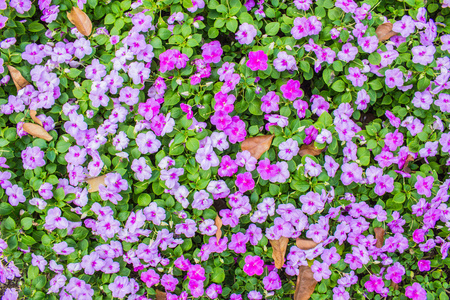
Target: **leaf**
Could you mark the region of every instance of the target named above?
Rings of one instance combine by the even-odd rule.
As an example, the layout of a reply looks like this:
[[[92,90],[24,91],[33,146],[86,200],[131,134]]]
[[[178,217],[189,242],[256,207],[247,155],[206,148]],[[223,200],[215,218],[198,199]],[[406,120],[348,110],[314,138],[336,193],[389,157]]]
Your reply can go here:
[[[23,126],[24,131],[35,137],[41,138],[47,141],[51,141],[53,138],[43,127],[36,124],[30,123],[24,123]]]
[[[92,25],[91,21],[87,15],[82,10],[77,7],[72,7],[72,10],[69,12],[67,12],[67,17],[72,24],[74,24],[80,33],[86,36],[90,35],[92,31]]]
[[[390,286],[393,287],[394,290],[399,290],[399,285],[396,283],[392,281],[391,282]]]
[[[87,182],[90,186],[90,188],[88,190],[89,193],[97,192],[99,190],[99,186],[101,185],[105,185],[104,181],[106,177],[106,174],[104,175],[96,177],[88,178],[84,181]]]
[[[274,135],[264,135],[266,136],[261,136],[251,137],[244,140],[241,145],[241,148],[244,152],[244,150],[248,150],[251,154],[251,155],[257,159],[259,159],[262,155],[265,152],[270,148]]]
[[[30,84],[21,74],[17,69],[13,67],[8,65],[7,67],[11,75],[11,77],[17,89],[17,91],[19,91],[28,85],[30,85]]]
[[[376,30],[376,34],[379,41],[383,41],[388,40],[392,37],[399,34],[393,31],[392,32],[393,24],[388,22],[378,26],[378,27]]]
[[[296,287],[294,295],[294,300],[305,300],[310,299],[310,297],[313,293],[315,289],[317,282],[314,278],[310,267],[306,266],[300,266],[299,270],[299,274],[297,278]]]
[[[378,248],[382,248],[384,244],[384,235],[385,231],[384,229],[380,227],[375,227],[377,228],[374,228],[375,237],[377,241],[376,243],[376,247]]]
[[[284,264],[285,260],[285,255],[287,246],[289,239],[285,237],[282,236],[279,240],[270,240],[273,250],[273,252],[272,256],[275,262],[275,266],[277,269],[281,269]]]
[[[319,244],[311,240],[307,239],[297,238],[296,241],[296,245],[299,249],[304,250],[309,250],[314,248]]]
[[[166,293],[158,290],[156,290],[156,300],[166,300],[167,298],[167,297]]]
[[[41,121],[41,120],[36,117],[37,112],[34,110],[30,110],[30,116],[34,122],[35,122],[41,126],[43,126],[42,122]]]
[[[408,165],[410,161],[411,162],[414,161],[414,157],[411,155],[409,153],[405,161],[404,165],[402,169],[403,172],[410,174],[412,173],[412,171],[409,167]]]
[[[317,149],[312,142],[311,144],[307,145],[306,144],[302,145],[298,153],[301,156],[309,155],[316,156],[318,155],[326,149]]]
[[[221,239],[222,231],[221,229],[222,225],[222,221],[218,214],[215,219],[215,224],[217,228],[216,234],[217,242],[219,242],[220,237]]]

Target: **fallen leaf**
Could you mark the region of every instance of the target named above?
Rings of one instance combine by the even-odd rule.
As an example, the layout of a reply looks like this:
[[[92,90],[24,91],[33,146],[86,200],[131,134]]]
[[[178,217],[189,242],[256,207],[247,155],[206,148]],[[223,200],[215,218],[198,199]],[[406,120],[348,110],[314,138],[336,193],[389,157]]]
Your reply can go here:
[[[392,281],[391,282],[390,286],[393,287],[394,290],[399,290],[399,285],[396,283]]]
[[[30,110],[30,115],[33,121],[40,125],[40,126],[44,126],[43,125],[41,121],[41,120],[36,117],[37,112],[34,110]]]
[[[374,228],[375,237],[377,241],[376,242],[376,247],[378,248],[382,248],[384,244],[384,235],[385,231],[384,229],[380,227],[375,227],[377,228]]]
[[[285,260],[285,255],[287,246],[289,239],[285,237],[282,236],[279,240],[269,240],[271,244],[273,249],[273,253],[272,256],[275,262],[275,266],[277,269],[281,269],[284,264]]]
[[[411,155],[409,153],[404,163],[404,165],[402,169],[403,172],[410,174],[412,173],[412,171],[409,167],[409,162],[410,162],[414,161],[414,157]]]
[[[393,25],[393,24],[388,22],[378,26],[378,27],[376,30],[376,34],[379,41],[384,41],[389,39],[399,33],[392,31]]]
[[[321,149],[317,149],[314,145],[314,143],[312,143],[308,145],[303,144],[300,149],[298,153],[300,156],[309,155],[316,156],[323,152],[325,149],[326,148]]]
[[[20,71],[13,67],[8,65],[7,67],[11,75],[11,77],[18,91],[30,84],[22,75],[20,72]]]
[[[158,290],[156,290],[156,300],[166,300],[167,298],[167,297],[166,293]]]
[[[219,242],[220,237],[221,239],[222,231],[221,229],[222,225],[222,221],[218,214],[215,219],[215,224],[217,228],[216,234],[217,242]]]
[[[248,150],[254,158],[259,159],[262,155],[265,152],[270,148],[274,135],[264,135],[266,136],[261,136],[251,137],[244,140],[241,145],[241,148],[244,152],[244,150]]]
[[[314,248],[319,244],[311,240],[307,239],[297,238],[296,241],[296,245],[299,249],[304,250],[309,250]]]
[[[24,123],[23,126],[24,131],[35,137],[41,138],[47,141],[50,141],[54,138],[41,126],[36,124],[30,123]]]
[[[77,7],[74,6],[70,12],[67,12],[67,16],[70,22],[74,24],[80,33],[86,36],[90,35],[92,31],[92,23],[87,14]]]
[[[101,185],[105,185],[104,181],[106,177],[106,173],[105,175],[85,179],[85,183],[86,181],[89,185],[90,186],[88,190],[89,193],[97,192],[99,190],[99,186]]]
[[[317,284],[317,281],[313,278],[313,273],[310,267],[306,266],[300,266],[299,270],[299,274],[297,278],[296,287],[294,295],[294,300],[305,300],[310,299],[310,297],[314,291]]]

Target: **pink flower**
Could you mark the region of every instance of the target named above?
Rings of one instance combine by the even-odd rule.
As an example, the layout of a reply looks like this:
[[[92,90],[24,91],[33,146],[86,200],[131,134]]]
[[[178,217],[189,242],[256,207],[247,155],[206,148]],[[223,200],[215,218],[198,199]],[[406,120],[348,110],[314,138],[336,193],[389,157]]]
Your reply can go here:
[[[411,286],[406,287],[405,292],[405,296],[411,299],[416,300],[422,300],[427,298],[427,293],[425,289],[423,289],[419,283],[416,282]]]
[[[281,86],[280,89],[283,93],[283,97],[291,101],[293,101],[303,96],[303,92],[300,88],[300,82],[296,80],[290,79],[287,83]]]
[[[264,71],[268,68],[268,64],[267,63],[268,57],[264,52],[263,50],[259,50],[257,51],[251,51],[249,54],[249,60],[246,65],[253,71],[257,71],[260,70]]]
[[[237,175],[237,178],[235,183],[241,193],[245,193],[246,191],[251,190],[255,187],[255,183],[250,172],[246,172]]]
[[[258,275],[258,276],[262,275],[262,274],[264,270],[264,261],[258,256],[253,256],[249,255],[245,257],[245,264],[243,268],[244,272],[249,276]]]
[[[420,272],[429,271],[430,271],[431,267],[431,262],[428,260],[420,260],[418,263],[418,267]]]
[[[419,175],[417,177],[417,181],[414,186],[417,190],[417,193],[421,195],[425,195],[426,197],[430,197],[431,195],[431,190],[433,186],[434,178],[431,176],[423,177]]]

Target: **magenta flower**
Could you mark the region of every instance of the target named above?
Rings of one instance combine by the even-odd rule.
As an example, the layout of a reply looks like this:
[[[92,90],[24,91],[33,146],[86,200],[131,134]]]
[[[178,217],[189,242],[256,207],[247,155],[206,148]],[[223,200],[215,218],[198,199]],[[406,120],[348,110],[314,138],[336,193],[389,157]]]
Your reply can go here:
[[[421,272],[430,271],[431,269],[431,262],[428,260],[419,260],[418,265],[419,271]]]
[[[251,190],[255,187],[255,183],[250,172],[247,172],[239,174],[238,173],[235,183],[238,188],[239,188],[239,192],[244,193],[249,190]]]
[[[287,81],[287,83],[281,86],[280,89],[283,94],[283,97],[291,101],[293,101],[303,96],[303,92],[300,88],[300,82],[296,80],[291,79]]]
[[[268,57],[264,52],[263,50],[259,50],[257,51],[253,51],[249,52],[249,59],[246,64],[252,71],[256,71],[260,70],[264,71],[268,68],[268,64],[267,63]]]
[[[415,29],[415,22],[410,16],[406,15],[404,15],[401,20],[394,23],[393,28],[392,30],[401,34],[402,37],[407,37],[413,33],[414,33]]]
[[[406,287],[405,292],[405,296],[411,299],[415,300],[419,300],[426,299],[427,297],[427,293],[425,289],[423,289],[419,283],[416,282],[411,286]]]
[[[216,63],[220,62],[223,51],[221,45],[219,41],[212,41],[212,42],[204,44],[201,48],[203,50],[202,55],[205,63]]]
[[[249,255],[245,257],[245,264],[243,268],[244,272],[249,276],[258,275],[258,276],[262,275],[262,274],[264,270],[264,261],[258,256],[253,256]]]
[[[265,290],[269,291],[282,289],[281,288],[282,286],[282,284],[281,280],[278,274],[276,269],[274,269],[267,276],[263,278],[263,282]]]
[[[403,275],[405,274],[405,269],[399,262],[395,262],[394,265],[387,268],[387,272],[385,276],[386,279],[391,280],[396,283],[400,283]]]
[[[421,175],[417,175],[417,180],[414,186],[416,189],[418,194],[421,195],[425,195],[426,197],[430,197],[431,195],[431,190],[433,186],[434,179],[432,176],[422,177]]]

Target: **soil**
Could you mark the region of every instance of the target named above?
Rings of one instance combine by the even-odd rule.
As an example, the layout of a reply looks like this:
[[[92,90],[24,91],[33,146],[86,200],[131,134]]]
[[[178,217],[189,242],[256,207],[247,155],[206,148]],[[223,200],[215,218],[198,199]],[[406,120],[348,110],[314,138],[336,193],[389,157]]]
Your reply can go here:
[[[0,283],[0,297],[2,297],[5,293],[6,289],[11,288],[15,288],[17,291],[19,288],[19,284],[20,278],[15,278],[12,280],[7,280],[6,283]]]

